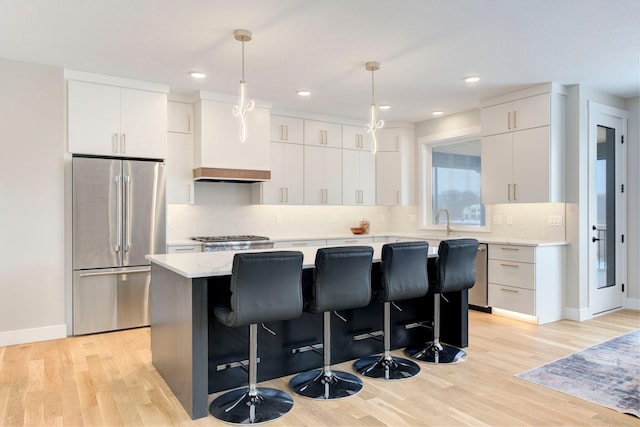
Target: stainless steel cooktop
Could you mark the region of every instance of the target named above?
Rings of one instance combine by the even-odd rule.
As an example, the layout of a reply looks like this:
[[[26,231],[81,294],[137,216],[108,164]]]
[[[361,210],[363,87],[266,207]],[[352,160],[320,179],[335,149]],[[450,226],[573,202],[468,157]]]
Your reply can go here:
[[[214,236],[192,237],[193,240],[205,243],[218,242],[237,242],[256,241],[260,241],[269,240],[269,237],[250,235],[232,235],[228,236]]]
[[[203,251],[206,252],[233,250],[258,249],[273,248],[273,242],[268,237],[251,235],[232,235],[230,236],[212,236],[192,237],[193,240],[203,243]]]

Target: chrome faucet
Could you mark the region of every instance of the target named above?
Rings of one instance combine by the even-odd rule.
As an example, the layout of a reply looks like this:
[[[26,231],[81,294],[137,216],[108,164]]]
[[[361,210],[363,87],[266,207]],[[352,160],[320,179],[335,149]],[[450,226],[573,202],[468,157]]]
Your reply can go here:
[[[450,227],[450,220],[449,211],[445,208],[440,208],[437,212],[435,219],[435,220],[438,224],[440,221],[440,215],[443,210],[446,214],[446,221],[447,219],[446,226],[446,236],[450,235],[453,231]]]

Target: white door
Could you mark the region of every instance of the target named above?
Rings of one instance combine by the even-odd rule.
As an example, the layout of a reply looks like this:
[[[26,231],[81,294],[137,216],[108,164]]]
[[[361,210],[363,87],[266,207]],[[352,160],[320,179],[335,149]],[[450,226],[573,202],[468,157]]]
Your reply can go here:
[[[624,239],[626,232],[626,194],[623,189],[626,179],[626,146],[623,142],[626,135],[627,112],[596,103],[589,102],[589,225],[588,233],[589,279],[589,306],[591,314],[595,315],[622,307],[626,280],[626,246]]]

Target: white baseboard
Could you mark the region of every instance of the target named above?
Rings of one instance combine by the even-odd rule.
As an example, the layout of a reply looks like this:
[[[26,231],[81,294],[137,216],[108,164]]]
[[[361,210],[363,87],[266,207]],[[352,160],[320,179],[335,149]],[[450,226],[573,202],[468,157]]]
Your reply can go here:
[[[632,298],[628,298],[627,297],[626,302],[624,307],[628,309],[639,310],[640,312],[640,299]]]
[[[565,315],[564,318],[569,320],[578,321],[583,321],[592,318],[589,312],[589,308],[582,308],[578,309],[565,307],[564,312]]]
[[[35,328],[7,331],[0,331],[0,346],[5,346],[29,343],[34,342],[65,338],[67,335],[67,325],[65,324]]]

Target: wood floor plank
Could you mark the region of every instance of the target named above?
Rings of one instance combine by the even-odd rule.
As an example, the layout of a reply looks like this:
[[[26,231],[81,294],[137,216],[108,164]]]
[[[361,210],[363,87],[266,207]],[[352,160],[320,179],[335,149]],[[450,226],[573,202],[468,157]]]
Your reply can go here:
[[[622,310],[583,322],[562,321],[540,326],[478,312],[470,312],[468,360],[451,366],[422,364],[417,378],[391,383],[364,377],[364,390],[352,398],[333,401],[320,401],[294,396],[294,410],[272,425],[295,426],[416,426],[439,425],[498,426],[640,426],[638,419],[517,378],[514,375],[640,327],[640,311]],[[137,329],[0,348],[0,425],[96,426],[228,426],[210,416],[199,420],[191,420],[151,363],[149,328]],[[289,377],[268,381],[261,385],[287,390]],[[335,368],[351,372],[351,362],[344,362]],[[394,351],[395,355],[403,357],[402,351]]]

